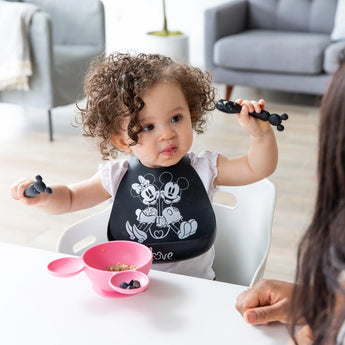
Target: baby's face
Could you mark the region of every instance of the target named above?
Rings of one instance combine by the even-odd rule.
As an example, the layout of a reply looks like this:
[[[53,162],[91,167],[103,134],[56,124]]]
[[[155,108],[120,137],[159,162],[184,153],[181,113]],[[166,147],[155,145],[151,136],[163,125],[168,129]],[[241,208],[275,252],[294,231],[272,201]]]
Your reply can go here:
[[[177,84],[169,82],[161,82],[152,87],[142,98],[145,104],[142,110],[139,114],[139,120],[144,130],[138,134],[138,142],[135,146],[130,146],[134,154],[140,161],[144,165],[148,167],[166,167],[176,164],[190,150],[193,140],[193,130],[191,120],[191,116],[188,104],[181,89]]]

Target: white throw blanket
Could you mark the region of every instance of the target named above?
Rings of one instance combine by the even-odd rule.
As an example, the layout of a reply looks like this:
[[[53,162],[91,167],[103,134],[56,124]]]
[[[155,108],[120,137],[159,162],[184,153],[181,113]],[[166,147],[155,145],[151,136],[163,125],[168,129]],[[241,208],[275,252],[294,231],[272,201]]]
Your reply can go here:
[[[29,90],[29,78],[32,74],[32,67],[30,55],[29,30],[32,14],[40,9],[36,6],[28,3],[0,1],[0,76],[0,90]]]

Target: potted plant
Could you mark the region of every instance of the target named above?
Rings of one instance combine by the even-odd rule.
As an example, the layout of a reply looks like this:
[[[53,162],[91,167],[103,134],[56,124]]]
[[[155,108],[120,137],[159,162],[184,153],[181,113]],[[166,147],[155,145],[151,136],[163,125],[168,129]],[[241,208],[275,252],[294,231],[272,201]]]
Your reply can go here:
[[[166,13],[166,4],[165,0],[162,0],[163,14],[163,26],[161,30],[148,32],[145,34],[146,38],[144,41],[144,45],[143,50],[150,53],[157,53],[168,56],[181,62],[188,63],[188,36],[180,31],[171,31],[168,29],[168,25]]]

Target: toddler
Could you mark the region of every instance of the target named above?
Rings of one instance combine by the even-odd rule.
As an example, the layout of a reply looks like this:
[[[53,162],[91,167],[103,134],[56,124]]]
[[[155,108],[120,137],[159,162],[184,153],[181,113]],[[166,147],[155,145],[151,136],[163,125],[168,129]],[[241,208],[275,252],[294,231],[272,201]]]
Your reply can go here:
[[[133,56],[122,52],[93,61],[85,81],[86,107],[79,107],[79,121],[86,136],[97,138],[104,159],[115,158],[104,164],[94,176],[82,182],[70,185],[54,185],[52,194],[43,193],[33,198],[26,198],[23,191],[34,181],[26,178],[14,184],[11,189],[12,197],[29,205],[33,205],[53,214],[71,212],[91,207],[111,198],[113,206],[107,231],[109,240],[133,240],[149,246],[153,252],[154,263],[152,268],[183,274],[211,279],[215,277],[212,267],[214,256],[215,218],[211,202],[218,185],[243,185],[257,181],[273,173],[277,164],[277,146],[274,133],[269,123],[255,119],[247,114],[254,111],[259,112],[264,108],[264,101],[244,101],[240,99],[235,102],[242,104],[242,111],[237,115],[240,125],[250,134],[250,145],[247,156],[228,158],[217,152],[205,151],[197,154],[190,151],[193,140],[193,132],[202,133],[205,128],[207,113],[215,109],[215,94],[210,75],[195,67],[174,62],[170,58],[154,54],[140,54]],[[118,159],[119,152],[130,154],[131,159]]]

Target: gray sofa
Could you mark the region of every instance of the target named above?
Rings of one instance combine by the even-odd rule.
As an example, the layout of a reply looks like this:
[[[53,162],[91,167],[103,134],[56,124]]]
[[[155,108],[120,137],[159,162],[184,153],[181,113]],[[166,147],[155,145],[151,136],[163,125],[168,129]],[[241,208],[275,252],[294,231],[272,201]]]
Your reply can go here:
[[[52,109],[56,107],[74,103],[83,97],[83,78],[92,58],[105,51],[105,23],[103,2],[96,0],[22,0],[40,7],[40,11],[33,13],[29,33],[31,52],[31,58],[33,66],[33,75],[29,80],[30,91],[12,90],[0,91],[0,102],[10,103],[43,108],[47,110],[49,122],[49,138],[53,141]]]
[[[312,94],[324,94],[332,74],[338,66],[338,57],[345,47],[345,40],[332,41],[331,37],[337,5],[337,0],[236,0],[205,10],[205,64],[207,69],[214,74],[215,82],[227,85],[226,99],[230,98],[232,87],[238,85],[269,89]]]

